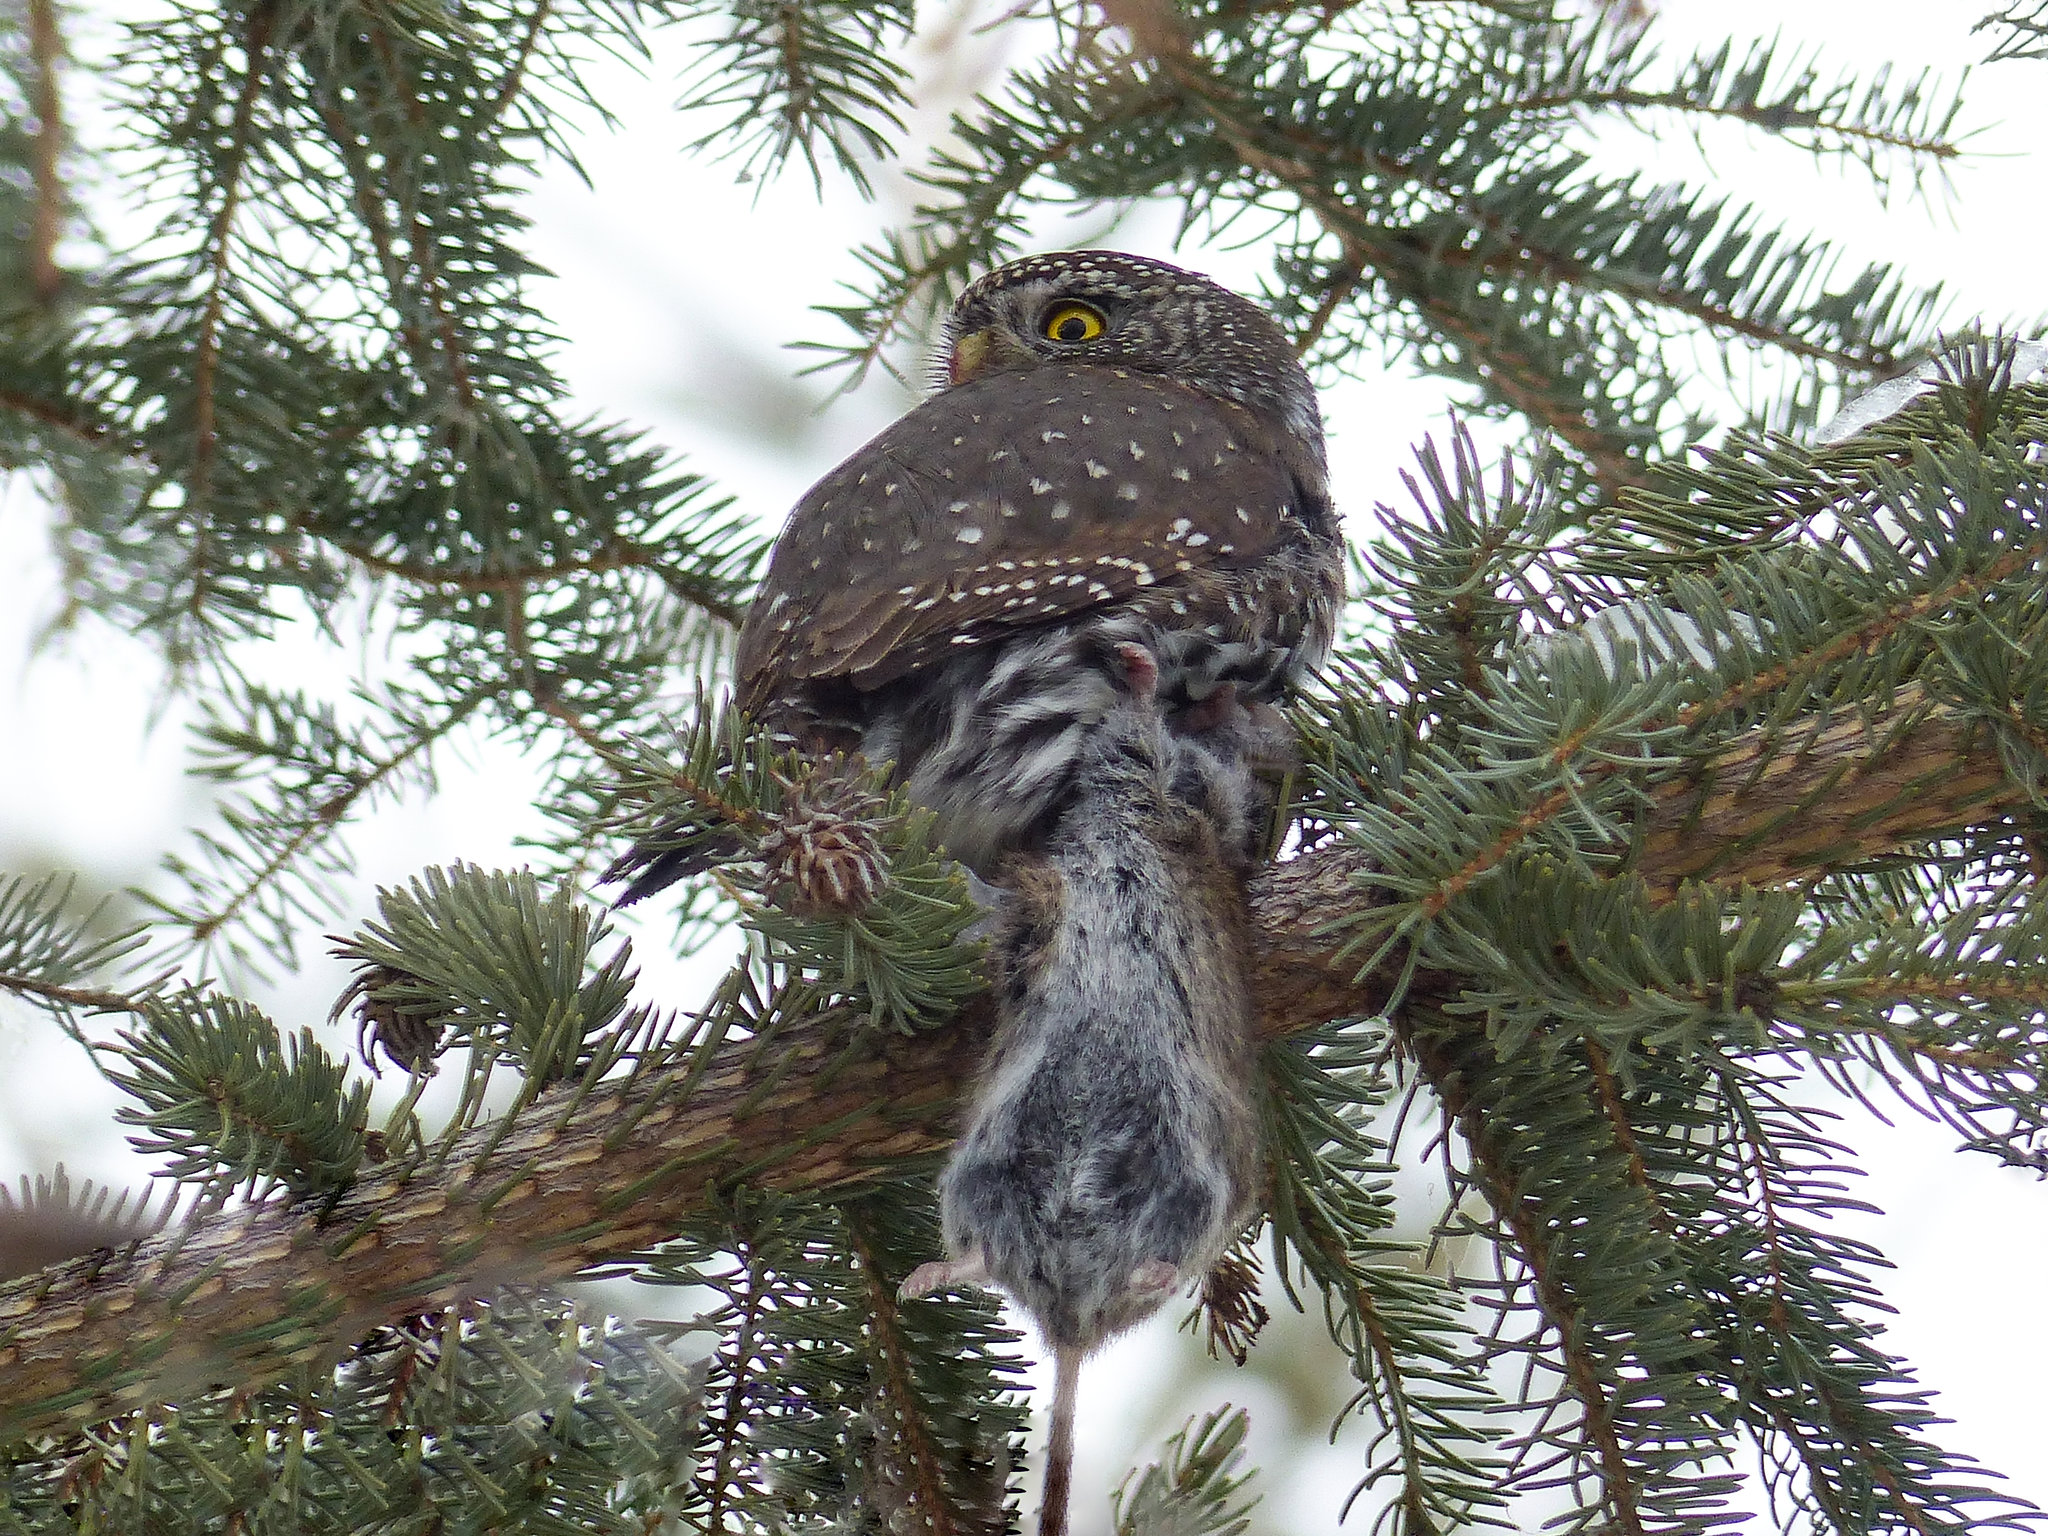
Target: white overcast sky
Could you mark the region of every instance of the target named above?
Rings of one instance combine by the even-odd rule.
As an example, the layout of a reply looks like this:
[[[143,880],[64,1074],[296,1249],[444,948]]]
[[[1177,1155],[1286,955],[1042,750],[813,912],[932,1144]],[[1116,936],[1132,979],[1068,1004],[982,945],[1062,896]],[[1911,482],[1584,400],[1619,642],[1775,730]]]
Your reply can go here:
[[[857,273],[847,251],[901,209],[862,207],[842,191],[819,203],[796,178],[761,193],[682,151],[695,132],[675,119],[671,76],[639,80],[608,70],[603,94],[624,127],[580,146],[592,187],[557,169],[542,177],[528,247],[555,276],[536,285],[537,301],[568,338],[560,363],[582,407],[647,427],[764,519],[776,520],[805,486],[902,408],[906,397],[887,381],[827,405],[825,384],[792,378],[805,359],[786,344],[828,335],[831,322],[809,311]],[[161,702],[148,650],[96,627],[28,660],[52,592],[44,509],[19,483],[0,488],[0,865],[78,868],[98,888],[143,880],[207,800],[179,776],[185,710]],[[1900,1310],[1891,1338],[1941,1391],[1947,1442],[2010,1474],[2015,1487],[2048,1504],[2039,1386],[2048,1358],[2040,1298],[2048,1188],[1952,1150],[1953,1136],[1907,1118],[1889,1130],[1860,1118],[1848,1130],[1871,1171],[1860,1192],[1886,1212],[1856,1225],[1899,1264],[1887,1291]],[[1738,129],[1709,136],[1704,147],[1618,130],[1602,151],[1662,178],[1695,179],[1705,158],[1731,194],[1844,243],[1849,257],[1897,260],[1917,280],[1944,280],[1964,317],[2026,322],[2044,312],[2042,146],[2048,126],[2048,61],[1976,68],[1967,93],[1970,156],[1925,196],[1874,197],[1865,173],[1773,147]],[[1673,52],[1696,42],[1783,33],[1818,46],[1826,70],[1933,67],[1952,79],[1986,51],[1968,29],[1988,0],[1664,0],[1659,30]],[[110,1120],[115,1102],[23,1008],[0,998],[0,1177],[46,1170],[61,1157],[79,1171],[127,1180],[137,1169]],[[432,804],[384,814],[363,830],[349,925],[374,887],[451,858],[511,864],[534,780],[496,745],[471,743]],[[1332,388],[1326,400],[1337,485],[1355,537],[1370,536],[1375,502],[1396,500],[1408,446],[1444,424],[1445,391],[1429,382],[1396,375]],[[1135,1452],[1138,1427],[1126,1422],[1176,1368],[1171,1324],[1161,1321],[1119,1346],[1089,1373],[1080,1486],[1100,1486]],[[1289,1494],[1269,1482],[1278,1529],[1327,1529],[1356,1450],[1277,1445],[1267,1432],[1264,1459],[1323,1469]],[[340,981],[317,957],[304,974],[259,992],[286,1025],[319,1022]],[[651,989],[679,1004],[701,992],[704,971],[646,955]],[[956,37],[954,55],[915,54],[922,76],[969,75],[985,43]],[[1256,253],[1183,251],[1181,259],[1231,278],[1248,272]],[[1170,220],[1137,218],[1118,241],[1165,255]],[[290,665],[338,680],[344,667],[308,643]],[[1205,1376],[1190,1393],[1232,1396],[1228,1379]],[[1285,1404],[1257,1400],[1261,1419],[1285,1422]]]

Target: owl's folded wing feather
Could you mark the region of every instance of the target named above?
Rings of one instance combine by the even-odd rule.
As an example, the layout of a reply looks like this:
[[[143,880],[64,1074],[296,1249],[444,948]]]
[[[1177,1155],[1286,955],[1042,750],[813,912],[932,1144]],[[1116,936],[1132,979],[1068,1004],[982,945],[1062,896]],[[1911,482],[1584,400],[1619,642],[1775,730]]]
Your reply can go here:
[[[1300,471],[1287,444],[1250,412],[1155,375],[1097,366],[1050,366],[969,381],[925,402],[821,481],[794,509],[742,637],[738,656],[742,706],[752,707],[810,679],[841,678],[864,690],[878,687],[962,647],[991,643],[1026,626],[1065,617],[1210,568],[1253,565],[1283,540],[1303,513]]]

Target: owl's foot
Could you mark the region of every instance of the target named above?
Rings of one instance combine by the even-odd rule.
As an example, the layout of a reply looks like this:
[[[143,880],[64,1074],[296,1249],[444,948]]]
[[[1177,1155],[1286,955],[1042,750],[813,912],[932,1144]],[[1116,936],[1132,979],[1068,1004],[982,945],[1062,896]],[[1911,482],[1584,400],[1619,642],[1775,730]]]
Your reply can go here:
[[[1285,714],[1268,701],[1245,701],[1235,684],[1225,683],[1171,716],[1167,724],[1177,737],[1198,739],[1203,746],[1233,762],[1242,762],[1254,772],[1278,777],[1295,768],[1298,754],[1294,734]]]
[[[971,870],[966,870],[966,877],[969,897],[981,914],[962,933],[961,937],[964,942],[993,941],[1011,893],[1006,887],[983,879]]]
[[[932,1261],[917,1267],[899,1284],[898,1295],[900,1299],[914,1299],[959,1286],[986,1286],[991,1283],[982,1254],[977,1249],[958,1260]]]
[[[1199,734],[1238,724],[1241,718],[1249,715],[1249,710],[1240,705],[1236,685],[1228,682],[1217,685],[1206,697],[1194,701],[1173,717],[1172,726],[1182,734]]]

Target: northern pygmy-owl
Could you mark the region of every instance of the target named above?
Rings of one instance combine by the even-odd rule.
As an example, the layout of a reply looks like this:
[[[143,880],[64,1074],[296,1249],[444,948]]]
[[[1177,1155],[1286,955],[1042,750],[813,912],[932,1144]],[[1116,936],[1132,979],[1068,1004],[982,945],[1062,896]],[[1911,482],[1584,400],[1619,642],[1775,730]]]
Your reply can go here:
[[[1256,765],[1287,732],[1272,704],[1326,655],[1342,590],[1342,554],[1313,389],[1277,325],[1254,304],[1195,274],[1139,257],[1089,250],[1032,257],[996,270],[966,289],[949,318],[943,387],[809,490],[784,528],[738,646],[739,704],[765,726],[811,749],[848,747],[894,765],[912,796],[933,809],[950,852],[1006,885],[991,944],[996,1037],[941,1190],[947,1255],[908,1277],[906,1295],[968,1282],[999,1284],[1034,1316],[1057,1357],[1054,1423],[1040,1533],[1064,1531],[1078,1361],[1105,1337],[1147,1315],[1216,1260],[1254,1204],[1258,1147],[1243,881],[1262,804]],[[630,900],[683,872],[684,855],[629,854]]]
[[[913,797],[940,814],[939,835],[955,856],[987,873],[1006,851],[1028,845],[1060,803],[1082,741],[1120,698],[1119,646],[1141,645],[1157,660],[1162,708],[1183,712],[1227,685],[1244,701],[1272,701],[1325,657],[1342,591],[1342,543],[1330,496],[1315,392],[1279,327],[1256,305],[1197,274],[1120,252],[1074,251],[1028,257],[991,272],[965,290],[947,322],[943,383],[937,392],[837,467],[801,498],[780,537],[738,646],[738,703],[759,721],[810,746],[858,746],[871,761],[893,760]],[[628,899],[664,885],[679,869],[659,855],[640,868]]]

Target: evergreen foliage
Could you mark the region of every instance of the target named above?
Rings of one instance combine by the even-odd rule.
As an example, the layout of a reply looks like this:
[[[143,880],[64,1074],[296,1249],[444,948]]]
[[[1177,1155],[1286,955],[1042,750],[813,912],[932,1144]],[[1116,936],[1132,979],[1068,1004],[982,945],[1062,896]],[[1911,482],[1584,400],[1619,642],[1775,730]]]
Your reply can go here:
[[[337,947],[336,953],[361,965],[359,993],[367,1019],[384,1012],[415,1023],[437,1043],[446,1030],[481,1046],[486,1057],[501,1053],[535,1091],[592,1062],[589,1043],[625,1013],[633,980],[624,943],[588,976],[595,950],[610,930],[563,890],[543,899],[530,871],[507,875],[458,865],[449,872],[431,868],[405,890],[381,893],[380,920]]]
[[[2048,7],[2039,0],[2025,0],[2021,3],[2006,7],[1986,17],[1978,28],[1992,30],[1996,44],[1989,56],[1992,60],[2038,57],[2048,54]]]
[[[676,22],[697,50],[683,89],[708,155],[860,187],[910,145],[909,5],[181,0],[127,31],[92,156],[64,135],[60,14],[32,0],[0,23],[0,466],[35,477],[57,502],[63,621],[90,614],[150,638],[202,717],[192,771],[225,787],[195,856],[167,860],[139,929],[111,936],[62,881],[0,877],[0,985],[88,1044],[185,1203],[150,1222],[57,1181],[0,1205],[0,1331],[0,1531],[1000,1531],[1016,1524],[1029,1405],[1016,1338],[987,1298],[897,1303],[897,1283],[939,1246],[931,1185],[986,1024],[968,885],[914,807],[859,764],[780,758],[719,700],[718,674],[764,550],[753,519],[629,427],[570,412],[520,246],[524,178],[602,110],[580,70]],[[1190,229],[1253,238],[1268,257],[1267,301],[1326,377],[1403,362],[1458,383],[1472,411],[1528,430],[1496,474],[1464,435],[1419,452],[1407,505],[1361,554],[1342,654],[1299,714],[1306,756],[1288,861],[1258,885],[1271,1273],[1278,1294],[1321,1313],[1352,1374],[1359,1508],[1389,1536],[1525,1526],[1633,1533],[1722,1530],[1763,1494],[1782,1529],[1844,1534],[2020,1527],[2035,1514],[1940,1442],[1927,1390],[1885,1343],[1879,1254],[1830,1225],[1858,1204],[1812,1080],[1937,1116],[1978,1153],[2048,1170],[2048,921],[2038,896],[2048,755],[2048,396],[2002,333],[1939,335],[1940,294],[1707,189],[1608,171],[1595,129],[1733,121],[1911,189],[1955,155],[1956,95],[1926,77],[1852,80],[1770,46],[1670,60],[1624,6],[1112,0],[1004,14],[1035,52],[961,113],[921,165],[915,216],[868,251],[826,365],[894,365],[970,276],[1025,245],[1042,209],[1168,200]],[[213,959],[290,967],[332,908],[356,819],[432,786],[460,731],[499,735],[546,765],[548,830],[527,870],[427,869],[340,942],[364,1043],[407,1087],[373,1115],[367,1077],[199,973]],[[740,960],[686,1019],[634,1004],[632,952],[587,905],[593,870],[642,836],[701,863],[677,936],[744,927]],[[1118,1497],[1119,1533],[1253,1531],[1242,1414],[1193,1421]],[[682,1287],[702,1339],[650,1337],[532,1287],[582,1274]],[[299,621],[375,645],[336,697],[254,680],[253,648]],[[1429,1230],[1488,1264],[1461,1274],[1395,1237],[1395,1177],[1426,1122],[1450,1189]],[[1849,392],[1932,357],[1940,376],[1900,409],[1833,444],[1810,431]],[[1210,1340],[1236,1353],[1258,1329],[1245,1244],[1203,1297]],[[148,198],[156,233],[117,253],[89,227],[95,198]],[[2041,53],[2039,5],[1985,18],[1996,57]],[[454,1109],[427,1117],[428,1077],[455,1060]]]
[[[1135,1474],[1116,1497],[1116,1536],[1145,1536],[1149,1533],[1173,1532],[1183,1536],[1238,1536],[1248,1528],[1247,1514],[1256,1499],[1240,1498],[1251,1475],[1237,1470],[1244,1459],[1242,1447],[1249,1421],[1243,1410],[1234,1413],[1214,1412],[1189,1423],[1166,1444],[1167,1459]]]
[[[699,1529],[893,1529],[924,1519],[937,1529],[1000,1529],[1018,1490],[1026,1413],[1017,1385],[1016,1337],[986,1298],[936,1308],[896,1302],[896,1285],[937,1245],[937,1223],[927,1189],[937,1167],[926,1164],[911,1177],[843,1202],[739,1200],[694,1231],[630,1262],[647,1282],[705,1287],[714,1298],[696,1325],[716,1341],[707,1365],[704,1431],[687,1515]]]
[[[319,1047],[308,1029],[289,1042],[259,1010],[238,999],[187,991],[149,999],[140,1006],[141,1026],[121,1032],[108,1076],[136,1102],[121,1112],[124,1121],[144,1128],[134,1142],[140,1150],[165,1155],[165,1177],[255,1185],[274,1177],[298,1197],[333,1192],[351,1184],[362,1155],[369,1093],[365,1081],[347,1082],[347,1068]]]
[[[678,1513],[675,1487],[688,1470],[692,1432],[702,1408],[702,1381],[638,1335],[557,1299],[514,1291],[378,1326],[342,1365],[236,1393],[201,1394],[159,1414],[94,1426],[64,1442],[43,1442],[13,1456],[0,1517],[10,1530],[77,1529],[146,1533],[235,1528],[329,1533],[529,1531],[564,1536],[657,1529]]]
[[[965,937],[980,913],[969,898],[966,876],[931,840],[932,817],[871,770],[836,757],[814,762],[773,751],[730,706],[709,704],[700,694],[694,714],[668,754],[635,740],[610,756],[617,775],[606,825],[634,847],[716,862],[731,913],[762,941],[763,958],[796,974],[818,978],[820,998],[860,1003],[871,1018],[906,1029],[951,1018],[963,1000],[979,990],[978,947]]]

